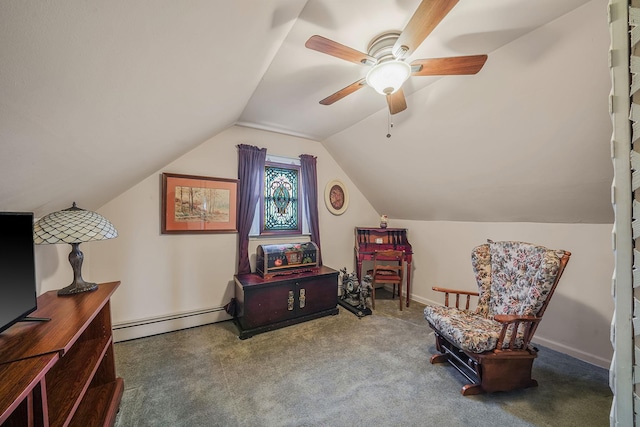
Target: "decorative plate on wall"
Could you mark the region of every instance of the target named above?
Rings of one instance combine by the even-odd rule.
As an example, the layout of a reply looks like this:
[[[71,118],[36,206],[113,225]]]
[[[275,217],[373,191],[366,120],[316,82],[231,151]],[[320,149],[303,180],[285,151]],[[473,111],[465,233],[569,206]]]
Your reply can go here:
[[[349,201],[349,195],[346,186],[339,180],[332,180],[325,186],[325,204],[330,212],[335,215],[340,215],[346,211]]]

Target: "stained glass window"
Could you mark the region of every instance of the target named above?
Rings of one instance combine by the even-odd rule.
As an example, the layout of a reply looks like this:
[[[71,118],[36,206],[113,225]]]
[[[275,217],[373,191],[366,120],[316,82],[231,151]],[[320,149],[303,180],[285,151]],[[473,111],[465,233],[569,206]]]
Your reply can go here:
[[[270,164],[265,167],[265,173],[263,207],[263,232],[267,233],[272,232],[301,232],[299,209],[299,170],[296,166]]]

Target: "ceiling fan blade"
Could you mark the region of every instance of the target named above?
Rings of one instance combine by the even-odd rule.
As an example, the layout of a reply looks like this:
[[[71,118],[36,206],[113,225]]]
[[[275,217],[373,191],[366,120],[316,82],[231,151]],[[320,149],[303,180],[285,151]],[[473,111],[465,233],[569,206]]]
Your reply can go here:
[[[339,100],[354,92],[359,89],[365,86],[365,79],[363,78],[340,90],[320,101],[319,103],[323,105],[330,105]]]
[[[308,48],[342,59],[362,65],[374,65],[376,61],[374,57],[334,41],[318,35],[314,35],[308,39],[305,45]]]
[[[398,58],[402,58],[410,55],[426,38],[458,2],[458,0],[423,0],[416,10],[393,47],[392,53]]]
[[[390,113],[392,115],[400,112],[405,110],[407,107],[406,100],[402,88],[392,94],[386,96],[387,101]]]
[[[417,66],[421,67],[418,70],[413,72],[412,75],[417,76],[455,75],[466,75],[475,74],[481,70],[487,59],[487,55],[471,55],[469,56],[450,57],[444,58],[422,59],[415,60],[411,64],[412,68]]]

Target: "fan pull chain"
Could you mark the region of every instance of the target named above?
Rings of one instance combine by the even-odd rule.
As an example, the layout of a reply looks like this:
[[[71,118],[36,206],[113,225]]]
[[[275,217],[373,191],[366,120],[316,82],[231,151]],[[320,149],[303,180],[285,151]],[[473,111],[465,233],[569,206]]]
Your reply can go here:
[[[391,121],[391,114],[392,113],[388,112],[388,132],[386,136],[388,138],[392,137],[391,136],[391,129],[393,128],[393,124]]]

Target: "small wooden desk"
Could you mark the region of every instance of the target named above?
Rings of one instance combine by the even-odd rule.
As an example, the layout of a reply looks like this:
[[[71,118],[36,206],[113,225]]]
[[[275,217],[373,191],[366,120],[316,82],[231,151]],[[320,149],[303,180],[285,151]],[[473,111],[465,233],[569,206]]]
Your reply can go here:
[[[407,278],[406,307],[409,307],[411,280],[412,247],[407,238],[407,229],[403,228],[377,228],[355,227],[355,242],[354,251],[357,264],[357,274],[359,282],[362,277],[362,265],[363,261],[372,261],[374,252],[376,251],[392,249],[405,251],[407,263]]]

